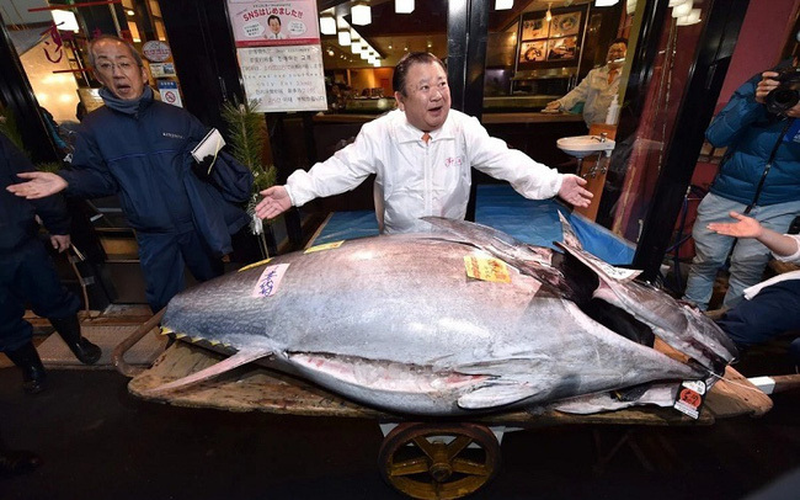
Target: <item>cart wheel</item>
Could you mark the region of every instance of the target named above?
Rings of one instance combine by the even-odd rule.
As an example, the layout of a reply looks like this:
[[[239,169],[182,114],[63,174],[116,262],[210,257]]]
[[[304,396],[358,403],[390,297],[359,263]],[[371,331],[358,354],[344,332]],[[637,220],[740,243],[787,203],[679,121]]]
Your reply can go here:
[[[489,482],[499,468],[500,447],[492,431],[484,426],[466,423],[449,425],[445,424],[403,423],[394,428],[385,438],[379,452],[379,467],[384,480],[401,492],[411,497],[424,500],[443,500],[460,498],[476,491]]]

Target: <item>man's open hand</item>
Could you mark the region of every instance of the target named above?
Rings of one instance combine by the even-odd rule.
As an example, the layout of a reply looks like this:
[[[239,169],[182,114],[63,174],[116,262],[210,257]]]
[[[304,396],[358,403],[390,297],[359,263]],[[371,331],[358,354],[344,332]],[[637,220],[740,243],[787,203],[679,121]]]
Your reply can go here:
[[[292,203],[285,186],[273,186],[259,193],[264,197],[258,204],[255,209],[256,215],[262,219],[271,219],[276,217],[290,208]]]
[[[19,178],[30,180],[21,183],[9,185],[6,189],[10,192],[18,196],[28,199],[38,199],[53,195],[65,189],[69,184],[63,178],[54,173],[46,172],[25,172],[17,174]]]
[[[589,207],[593,194],[582,186],[588,184],[586,180],[578,176],[571,174],[565,174],[558,195],[560,198],[576,207],[584,208]]]

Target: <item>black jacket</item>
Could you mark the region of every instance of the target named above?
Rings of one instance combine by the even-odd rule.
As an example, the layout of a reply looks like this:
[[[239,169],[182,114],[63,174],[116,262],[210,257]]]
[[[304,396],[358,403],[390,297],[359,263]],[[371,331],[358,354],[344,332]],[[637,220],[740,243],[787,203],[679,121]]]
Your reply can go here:
[[[64,235],[69,234],[70,226],[70,220],[62,195],[56,195],[37,200],[27,200],[11,193],[6,190],[7,185],[23,182],[21,178],[17,177],[16,173],[35,171],[33,164],[5,135],[0,134],[0,188],[0,252],[9,253],[37,235],[39,226],[35,219],[35,215],[39,216],[50,233],[57,235]]]

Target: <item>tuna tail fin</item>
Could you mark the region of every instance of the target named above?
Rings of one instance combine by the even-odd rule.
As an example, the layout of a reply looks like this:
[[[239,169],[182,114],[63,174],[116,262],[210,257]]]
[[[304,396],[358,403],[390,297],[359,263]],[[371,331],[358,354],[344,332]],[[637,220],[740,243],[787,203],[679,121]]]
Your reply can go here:
[[[230,371],[238,367],[266,356],[272,353],[272,350],[265,350],[243,350],[238,352],[234,355],[209,367],[174,381],[143,392],[148,395],[156,396],[182,388],[211,378],[223,373]]]

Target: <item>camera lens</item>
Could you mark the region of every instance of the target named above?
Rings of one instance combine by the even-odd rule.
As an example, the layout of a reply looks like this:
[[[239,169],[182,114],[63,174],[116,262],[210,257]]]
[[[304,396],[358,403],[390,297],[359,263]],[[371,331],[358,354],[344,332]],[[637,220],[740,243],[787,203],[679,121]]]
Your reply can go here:
[[[800,102],[800,95],[797,90],[788,87],[780,86],[772,91],[766,96],[765,103],[768,111],[775,114],[783,114]]]

